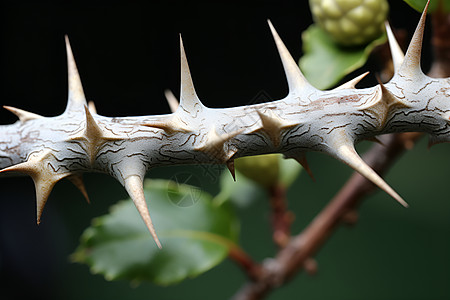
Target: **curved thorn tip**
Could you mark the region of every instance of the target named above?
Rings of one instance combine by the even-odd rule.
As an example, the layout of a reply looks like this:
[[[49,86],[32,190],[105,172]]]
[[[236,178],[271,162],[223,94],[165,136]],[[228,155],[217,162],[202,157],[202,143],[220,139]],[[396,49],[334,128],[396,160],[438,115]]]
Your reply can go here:
[[[169,105],[171,112],[174,113],[177,109],[179,105],[179,101],[178,100],[170,89],[167,89],[164,91],[165,97]]]
[[[143,187],[143,183],[141,177],[137,175],[131,175],[125,179],[124,185],[127,191],[134,203],[138,211],[147,227],[155,242],[157,246],[161,249],[162,247],[152,222],[147,205],[145,199]]]
[[[270,20],[267,20],[269,26],[275,42],[284,68],[287,79],[290,93],[291,92],[296,89],[300,89],[309,88],[315,89],[306,79],[295,61],[292,57],[288,50],[275,29]]]
[[[399,68],[398,73],[404,76],[414,77],[423,75],[420,64],[422,44],[425,24],[429,1],[428,1],[425,7],[415,31],[410,43],[403,62]]]
[[[67,34],[65,37],[67,57],[68,73],[68,102],[67,106],[66,111],[76,110],[82,106],[87,105],[81,81],[75,61],[72,50],[70,44]]]
[[[343,162],[348,165],[367,179],[369,180],[387,193],[403,206],[408,207],[409,205],[374,171],[371,167],[367,165],[357,153],[352,145],[343,144],[337,147],[335,156]]]
[[[404,54],[399,45],[393,33],[389,23],[385,21],[385,26],[387,34],[389,44],[393,63],[395,72],[398,72],[404,60]]]

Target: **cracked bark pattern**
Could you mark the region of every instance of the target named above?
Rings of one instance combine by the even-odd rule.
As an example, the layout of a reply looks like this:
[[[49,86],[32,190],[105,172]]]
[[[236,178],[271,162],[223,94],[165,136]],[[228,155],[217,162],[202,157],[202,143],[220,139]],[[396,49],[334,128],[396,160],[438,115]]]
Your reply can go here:
[[[231,172],[234,159],[238,157],[278,152],[305,165],[305,153],[311,151],[325,153],[349,165],[405,206],[406,202],[373,170],[358,156],[353,145],[362,139],[371,139],[381,134],[404,132],[425,132],[431,135],[431,144],[450,141],[450,78],[436,79],[424,75],[420,68],[421,45],[426,13],[425,9],[405,57],[387,27],[395,69],[395,76],[387,83],[364,89],[356,89],[355,85],[361,76],[331,91],[319,91],[308,83],[273,27],[269,22],[287,77],[289,92],[285,98],[269,103],[222,109],[206,108],[197,97],[192,80],[181,40],[181,88],[180,103],[175,112],[166,115],[134,117],[111,118],[98,115],[93,108],[89,109],[68,40],[66,40],[68,58],[69,92],[67,108],[61,116],[47,118],[12,107],[5,107],[18,116],[19,121],[11,125],[0,126],[0,174],[19,172],[30,175],[35,182],[37,198],[37,217],[39,223],[43,208],[53,186],[62,178],[70,177],[83,192],[83,187],[80,175],[85,172],[97,172],[108,173],[119,181],[127,190],[158,245],[161,246],[156,235],[144,198],[142,182],[146,172],[156,166],[184,164],[227,164]]]

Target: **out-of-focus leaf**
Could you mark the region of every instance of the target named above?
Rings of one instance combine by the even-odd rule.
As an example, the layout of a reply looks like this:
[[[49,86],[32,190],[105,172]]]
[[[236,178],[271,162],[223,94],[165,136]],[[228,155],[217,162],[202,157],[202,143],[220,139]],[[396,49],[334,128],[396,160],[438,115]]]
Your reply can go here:
[[[444,11],[446,13],[450,13],[450,0],[432,0],[434,1],[431,1],[428,9],[428,13],[430,13],[434,12],[438,9],[440,1],[442,2]],[[412,7],[419,12],[423,12],[423,10],[427,2],[427,0],[403,0]]]
[[[304,32],[302,36],[304,54],[299,63],[300,67],[305,76],[312,85],[319,89],[327,89],[334,86],[345,76],[359,68],[365,64],[372,50],[378,45],[383,44],[386,40],[386,36],[384,35],[365,46],[348,48],[338,46],[332,40],[323,30],[316,25],[312,25]]]
[[[227,255],[230,248],[234,246],[238,233],[238,221],[229,205],[217,205],[211,201],[212,197],[208,194],[190,186],[177,184],[171,181],[161,180],[146,180],[144,188],[147,201],[156,230],[163,246],[162,250],[158,249],[131,200],[122,201],[113,206],[109,214],[95,219],[91,227],[86,229],[82,236],[80,245],[72,256],[74,261],[89,264],[92,272],[103,274],[107,280],[125,279],[135,282],[147,280],[157,284],[166,285],[175,283],[190,277],[194,277],[210,269],[220,263]],[[185,203],[193,203],[188,207],[182,207],[175,205],[188,196],[190,201],[181,201]]]
[[[249,179],[242,174],[238,171],[235,172],[236,178],[236,183],[232,178],[227,170],[226,172],[223,172],[220,178],[220,193],[214,198],[214,202],[221,203],[227,202],[229,201],[239,208],[245,208],[258,199],[265,197],[265,192],[262,186]]]
[[[230,201],[238,207],[245,208],[258,199],[266,197],[266,186],[249,178],[245,175],[237,170],[236,171],[236,181],[235,183],[229,173],[225,172],[221,175],[220,182],[221,192],[213,199],[219,203]],[[274,154],[270,156],[271,161],[275,157],[278,165],[277,168],[277,181],[281,183],[286,187],[288,187],[293,183],[300,173],[302,169],[301,165],[293,159],[284,159],[282,154]],[[235,164],[238,160],[247,159],[247,157],[236,159]],[[252,164],[243,164],[248,167]],[[265,158],[261,154],[260,158]],[[264,172],[261,174],[264,176]]]
[[[299,175],[302,168],[300,164],[296,161],[293,159],[285,159],[280,156],[280,176],[279,180],[285,187],[289,187],[295,180]]]

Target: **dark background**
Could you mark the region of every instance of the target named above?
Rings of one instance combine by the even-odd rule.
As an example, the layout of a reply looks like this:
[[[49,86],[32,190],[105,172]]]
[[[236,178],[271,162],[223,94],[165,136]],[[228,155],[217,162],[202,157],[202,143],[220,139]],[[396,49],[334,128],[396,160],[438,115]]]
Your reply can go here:
[[[301,56],[301,34],[312,22],[307,1],[222,1],[212,2],[152,1],[145,2],[131,1],[2,1],[0,5],[0,104],[14,106],[46,116],[54,116],[63,112],[66,104],[67,88],[64,34],[69,35],[87,98],[95,101],[99,113],[108,116],[129,116],[170,112],[162,92],[168,88],[179,94],[179,32],[182,36],[197,92],[205,105],[212,107],[228,107],[257,101],[261,98],[281,99],[287,91],[284,75],[266,20],[271,20],[296,60]],[[403,209],[382,192],[370,197],[362,207],[357,227],[339,229],[318,255],[319,274],[313,277],[302,274],[286,287],[272,294],[269,299],[303,298],[308,299],[450,299],[450,240],[450,204],[448,190],[449,145],[438,145],[427,151],[425,139],[414,150],[404,156],[387,176],[387,180],[411,205],[410,209]],[[238,268],[228,261],[200,277],[169,288],[161,288],[148,283],[133,288],[126,282],[108,282],[98,275],[91,275],[87,266],[70,263],[68,257],[76,247],[79,237],[92,218],[106,213],[110,205],[127,196],[118,183],[105,175],[86,175],[86,183],[92,202],[91,206],[84,203],[81,195],[66,182],[59,183],[50,197],[40,227],[35,225],[35,197],[31,178],[4,178],[0,182],[0,296],[3,300],[30,297],[37,299],[221,299],[229,298],[245,279]],[[349,168],[323,155],[311,154],[310,160],[317,182],[313,184],[303,173],[290,192],[290,207],[298,216],[293,230],[300,231],[337,191],[351,172]],[[242,212],[242,246],[258,260],[273,254],[268,224],[267,202],[261,200]],[[409,39],[420,15],[401,1],[391,1],[390,21],[393,27],[406,29]],[[202,181],[202,188],[217,193],[217,179],[207,178],[199,168],[189,168]],[[169,178],[182,168],[164,168],[150,173],[148,177]],[[0,110],[0,125],[15,122],[15,117],[6,111]],[[358,73],[369,70],[376,73],[378,62],[371,57],[370,64]],[[425,69],[431,59],[430,49],[426,46],[424,57]],[[374,76],[369,76],[361,86],[374,84]]]

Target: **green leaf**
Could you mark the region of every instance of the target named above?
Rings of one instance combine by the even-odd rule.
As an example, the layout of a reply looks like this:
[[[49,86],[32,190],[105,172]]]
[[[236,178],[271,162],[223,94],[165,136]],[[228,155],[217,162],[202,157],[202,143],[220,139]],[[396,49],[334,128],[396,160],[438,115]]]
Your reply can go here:
[[[450,0],[434,0],[429,3],[428,13],[430,13],[434,12],[438,9],[439,5],[439,2],[442,1],[445,14],[446,13],[450,13]],[[422,13],[425,6],[427,2],[427,0],[404,0],[404,1],[416,10],[421,13]]]
[[[192,186],[180,185],[172,181],[160,180],[146,180],[144,187],[145,195],[156,230],[163,246],[162,250],[158,249],[138,213],[132,201],[128,199],[113,205],[109,214],[95,219],[90,227],[83,233],[79,247],[72,256],[74,261],[90,265],[92,272],[103,274],[107,280],[125,279],[135,282],[147,280],[162,285],[172,284],[190,277],[194,277],[210,269],[220,263],[227,255],[231,247],[236,247],[235,243],[238,235],[238,221],[230,207],[226,205],[217,205],[211,201],[212,197],[208,194]],[[182,202],[194,204],[188,207],[175,205]]]
[[[236,207],[243,208],[247,207],[255,201],[266,196],[264,188],[260,185],[249,179],[242,174],[237,170],[235,171],[236,179],[236,183],[232,178],[229,172],[223,172],[220,178],[220,193],[214,198],[214,202],[217,203],[232,202]]]
[[[248,206],[258,199],[263,198],[267,196],[265,187],[250,179],[236,169],[236,181],[235,183],[228,172],[223,172],[220,179],[220,183],[221,191],[214,199],[217,203],[221,203],[229,201],[238,207],[243,208]],[[276,154],[278,161],[278,181],[288,188],[293,183],[300,173],[302,169],[301,165],[293,159],[284,159],[282,154]]]
[[[286,187],[288,187],[292,184],[294,183],[295,179],[299,176],[300,172],[302,169],[301,165],[296,161],[293,159],[287,159],[281,158],[281,154],[280,157],[280,177],[279,181]]]
[[[334,86],[345,76],[359,68],[365,64],[372,50],[378,45],[383,44],[386,40],[386,36],[384,35],[365,46],[349,48],[341,47],[334,43],[327,33],[316,25],[311,25],[307,30],[303,32],[302,38],[304,55],[300,60],[299,64],[301,69],[305,76],[312,85],[319,89],[327,89]]]

